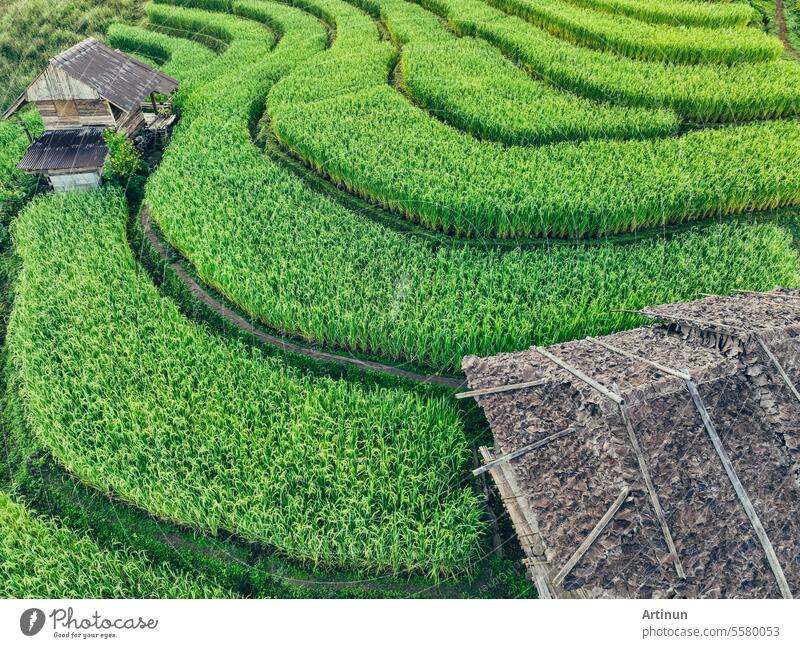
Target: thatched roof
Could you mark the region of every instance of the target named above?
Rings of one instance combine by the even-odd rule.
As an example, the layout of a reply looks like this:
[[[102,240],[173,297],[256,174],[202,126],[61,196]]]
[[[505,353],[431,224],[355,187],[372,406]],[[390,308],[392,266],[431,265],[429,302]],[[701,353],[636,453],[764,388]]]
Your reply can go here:
[[[667,322],[599,338],[554,345],[544,350],[584,377],[578,377],[535,348],[483,358],[468,355],[462,362],[471,390],[541,379],[542,385],[478,397],[495,438],[494,457],[505,455],[570,427],[576,431],[528,453],[491,474],[522,503],[525,529],[536,527],[543,550],[528,559],[538,564],[539,584],[556,596],[575,591],[594,596],[651,597],[781,597],[780,578],[719,454],[681,373],[687,371],[746,496],[764,529],[787,588],[800,593],[800,398],[785,381],[778,364],[792,384],[800,382],[800,291],[778,290],[762,294],[744,294],[646,308],[643,314]],[[596,526],[624,487],[631,492],[558,586],[552,580]],[[667,535],[673,540],[678,556],[670,554]],[[642,465],[652,480],[652,492],[643,476]],[[613,401],[615,384],[624,404]],[[655,510],[660,505],[667,534]]]

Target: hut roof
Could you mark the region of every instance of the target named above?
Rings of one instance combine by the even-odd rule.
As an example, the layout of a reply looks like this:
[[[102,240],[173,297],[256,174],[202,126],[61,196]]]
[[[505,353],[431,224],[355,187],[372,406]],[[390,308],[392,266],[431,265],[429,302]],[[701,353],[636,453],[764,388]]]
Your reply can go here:
[[[177,80],[147,65],[128,55],[107,46],[94,38],[90,37],[50,59],[50,65],[60,69],[90,87],[109,102],[127,112],[135,111],[151,92],[170,93],[179,85]],[[25,92],[7,110],[3,117],[9,117],[27,101]]]
[[[507,502],[518,533],[535,533],[537,542],[524,544],[530,564],[540,565],[530,572],[545,595],[644,597],[690,596],[727,597],[767,597],[785,595],[781,582],[699,410],[704,407],[733,470],[764,529],[786,585],[795,594],[800,591],[800,399],[793,385],[800,382],[800,291],[779,289],[765,293],[718,297],[642,309],[644,315],[667,323],[553,346],[481,358],[467,355],[462,362],[471,390],[540,380],[540,385],[477,397],[491,426],[495,444],[486,459],[506,456],[567,428],[575,430],[490,471]],[[582,556],[570,567],[570,559],[625,488],[630,492]],[[660,508],[676,553],[671,550],[656,507]],[[683,372],[688,372],[701,404],[695,401]],[[566,566],[570,568],[560,581],[557,576]]]
[[[103,166],[108,150],[102,135],[105,128],[81,128],[64,130],[48,131],[35,140],[29,147],[25,156],[18,166],[22,170],[35,173],[47,171],[94,168],[99,168]]]
[[[51,59],[51,63],[94,89],[106,100],[128,112],[135,111],[151,92],[158,92],[168,94],[177,88],[178,81],[124,53],[110,48],[96,39],[90,37]]]

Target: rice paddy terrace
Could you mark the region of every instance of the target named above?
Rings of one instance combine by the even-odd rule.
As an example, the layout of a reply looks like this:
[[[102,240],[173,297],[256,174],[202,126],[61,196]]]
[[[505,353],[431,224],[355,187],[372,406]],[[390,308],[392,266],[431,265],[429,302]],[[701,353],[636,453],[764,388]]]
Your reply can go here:
[[[718,294],[799,285],[797,235],[800,198],[800,64],[791,45],[795,14],[781,6],[782,39],[771,34],[749,3],[688,0],[160,0],[136,6],[143,18],[110,25],[103,38],[112,46],[154,62],[182,82],[175,100],[181,120],[141,195],[110,186],[89,194],[46,195],[13,170],[27,143],[19,125],[0,123],[0,195],[3,201],[5,318],[0,513],[0,569],[8,597],[33,586],[46,595],[180,596],[531,596],[536,592],[522,577],[511,527],[483,482],[466,479],[488,428],[478,409],[451,398],[462,381],[461,359],[610,333],[642,324],[636,316],[612,311]],[[57,554],[106,564],[93,581],[46,582]],[[31,131],[42,127],[30,111],[22,116]]]

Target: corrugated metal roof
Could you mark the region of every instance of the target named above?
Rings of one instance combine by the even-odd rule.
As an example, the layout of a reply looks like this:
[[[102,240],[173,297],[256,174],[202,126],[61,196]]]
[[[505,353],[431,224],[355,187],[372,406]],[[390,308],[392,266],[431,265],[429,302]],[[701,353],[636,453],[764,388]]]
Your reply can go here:
[[[102,167],[108,151],[102,136],[104,128],[93,127],[63,130],[47,131],[30,145],[24,158],[19,164],[18,168],[31,172],[88,168],[98,168]]]
[[[127,112],[138,109],[141,103],[151,92],[170,93],[178,87],[178,81],[117,50],[112,49],[95,39],[90,37],[51,59],[50,63],[94,89],[105,99]]]

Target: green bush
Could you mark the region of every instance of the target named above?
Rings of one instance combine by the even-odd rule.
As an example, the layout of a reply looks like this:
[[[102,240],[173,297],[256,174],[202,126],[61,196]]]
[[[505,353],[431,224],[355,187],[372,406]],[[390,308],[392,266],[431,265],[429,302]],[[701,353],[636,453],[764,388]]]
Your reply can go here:
[[[129,180],[140,171],[142,167],[141,154],[135,147],[125,133],[108,130],[103,133],[103,137],[109,152],[104,168],[104,175],[106,179],[120,182],[124,182]]]

